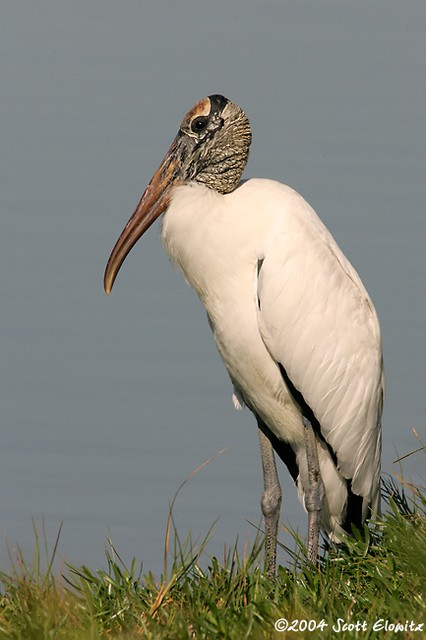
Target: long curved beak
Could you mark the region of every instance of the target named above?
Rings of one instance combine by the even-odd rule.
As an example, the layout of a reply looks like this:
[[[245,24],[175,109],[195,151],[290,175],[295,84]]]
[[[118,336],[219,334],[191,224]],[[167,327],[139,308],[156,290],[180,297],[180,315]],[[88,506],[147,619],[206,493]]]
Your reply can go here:
[[[180,177],[181,162],[179,156],[178,134],[171,146],[165,158],[147,186],[135,211],[124,228],[115,245],[108,260],[104,276],[104,290],[109,296],[118,272],[126,257],[132,248],[143,234],[152,224],[167,208],[170,202],[172,187],[184,182]]]

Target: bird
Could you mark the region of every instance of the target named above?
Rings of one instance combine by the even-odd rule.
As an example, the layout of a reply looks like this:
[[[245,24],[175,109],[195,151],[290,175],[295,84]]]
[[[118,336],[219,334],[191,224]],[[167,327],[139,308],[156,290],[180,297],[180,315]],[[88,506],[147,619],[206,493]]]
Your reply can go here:
[[[162,240],[168,256],[200,298],[218,349],[233,386],[233,401],[236,408],[249,407],[257,422],[263,473],[261,508],[265,525],[265,573],[273,579],[276,575],[278,532],[282,494],[277,472],[275,454],[284,462],[294,482],[300,500],[308,515],[307,560],[312,567],[318,566],[319,536],[321,530],[331,542],[340,543],[356,528],[361,529],[368,518],[375,519],[380,513],[381,429],[384,392],[384,373],[380,324],[373,304],[358,274],[314,210],[298,192],[278,181],[262,178],[242,179],[252,139],[250,121],[242,108],[222,95],[216,93],[198,101],[185,117],[166,156],[154,174],[110,254],[104,274],[104,289],[109,296],[118,272],[130,250],[158,217],[162,216]]]

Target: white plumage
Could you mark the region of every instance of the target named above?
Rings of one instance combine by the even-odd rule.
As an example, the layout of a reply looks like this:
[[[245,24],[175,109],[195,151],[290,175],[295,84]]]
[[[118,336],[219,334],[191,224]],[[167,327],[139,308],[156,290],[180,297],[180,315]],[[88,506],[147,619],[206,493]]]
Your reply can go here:
[[[252,179],[242,183],[234,192],[223,195],[196,183],[175,187],[163,223],[162,235],[166,251],[198,294],[207,312],[218,349],[238,394],[279,439],[288,441],[296,449],[301,475],[301,498],[307,483],[302,414],[288,390],[278,365],[282,364],[320,423],[326,440],[335,451],[339,465],[338,472],[326,447],[320,444],[319,456],[321,473],[327,495],[322,525],[328,533],[339,533],[347,498],[346,479],[352,479],[352,490],[364,498],[364,518],[369,502],[377,510],[380,475],[380,419],[383,391],[382,361],[379,324],[373,305],[359,277],[317,215],[305,200],[291,188],[271,180]]]

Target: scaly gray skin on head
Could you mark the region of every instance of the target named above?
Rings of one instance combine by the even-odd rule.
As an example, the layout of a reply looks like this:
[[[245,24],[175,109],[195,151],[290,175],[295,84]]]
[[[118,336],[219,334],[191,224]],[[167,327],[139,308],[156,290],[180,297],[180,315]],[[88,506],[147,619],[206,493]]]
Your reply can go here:
[[[252,136],[249,121],[244,111],[239,107],[222,96],[214,95],[199,102],[186,116],[175,139],[175,151],[181,170],[180,178],[184,182],[195,181],[223,194],[232,192],[238,185],[247,162]],[[207,114],[206,106],[210,107]]]

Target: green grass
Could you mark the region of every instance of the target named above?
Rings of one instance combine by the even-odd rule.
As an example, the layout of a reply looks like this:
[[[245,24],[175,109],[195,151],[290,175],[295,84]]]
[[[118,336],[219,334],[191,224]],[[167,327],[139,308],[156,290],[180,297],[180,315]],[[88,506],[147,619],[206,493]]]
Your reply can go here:
[[[189,538],[180,541],[171,513],[166,533],[164,574],[156,578],[151,574],[142,575],[136,560],[126,567],[111,544],[106,551],[107,569],[94,571],[86,567],[67,567],[57,576],[52,569],[57,546],[57,539],[52,552],[48,551],[43,528],[41,540],[35,527],[35,557],[27,563],[18,548],[10,573],[0,575],[0,639],[39,640],[50,639],[159,638],[163,639],[226,638],[238,640],[254,638],[425,638],[426,631],[373,630],[373,625],[413,622],[417,626],[425,621],[426,579],[426,495],[424,490],[404,482],[387,480],[383,487],[385,510],[383,519],[374,532],[367,530],[339,548],[324,548],[319,570],[306,567],[304,543],[295,535],[293,550],[281,549],[280,556],[288,558],[287,566],[279,568],[276,583],[267,580],[262,569],[261,536],[257,538],[252,546],[241,551],[236,544],[222,561],[207,556],[205,547],[212,532],[197,546]],[[297,631],[274,632],[274,622],[281,617],[294,622]],[[343,623],[367,627],[343,631]],[[303,630],[307,623],[320,626],[315,631]],[[340,629],[339,634],[332,630],[333,625]],[[42,570],[42,558],[47,566]]]

